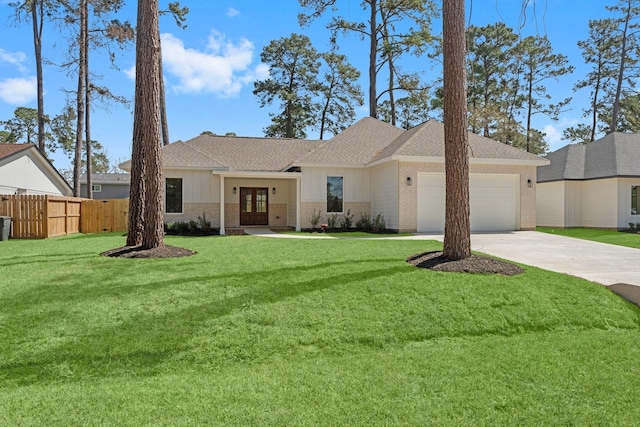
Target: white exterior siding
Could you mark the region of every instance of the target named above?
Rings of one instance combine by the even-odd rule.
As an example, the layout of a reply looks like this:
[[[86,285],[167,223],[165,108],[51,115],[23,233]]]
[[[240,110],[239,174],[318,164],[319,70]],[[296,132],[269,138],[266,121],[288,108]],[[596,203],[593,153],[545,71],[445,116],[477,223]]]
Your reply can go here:
[[[565,181],[558,181],[556,182],[539,183],[536,190],[537,202],[537,221],[539,226],[554,227],[565,227]]]
[[[617,228],[618,219],[617,216],[618,193],[617,178],[583,181],[582,190],[582,226],[586,227],[601,228]]]
[[[370,168],[371,190],[371,214],[372,220],[380,213],[384,216],[387,229],[399,229],[398,213],[399,207],[398,197],[399,177],[399,170],[397,162],[389,162]]]
[[[17,193],[29,195],[67,195],[64,188],[60,185],[55,184],[59,178],[54,176],[51,172],[41,165],[41,161],[37,159],[31,153],[25,152],[25,155],[19,157],[12,161],[0,166],[0,194],[15,194]]]
[[[167,170],[164,172],[165,178],[182,178],[183,203],[217,203],[220,197],[219,182],[219,176],[212,175],[211,171],[196,171],[174,170]]]
[[[356,202],[369,202],[369,173],[367,169],[361,168],[354,169],[344,168],[303,168],[302,181],[302,191],[301,200],[304,202],[326,202],[327,198],[327,176],[339,176],[343,177],[343,195],[345,203]]]
[[[640,223],[640,214],[634,215],[631,214],[631,190],[632,186],[640,186],[640,178],[620,178],[618,181],[618,228],[628,228],[630,222],[635,224]]]
[[[579,227],[582,223],[582,214],[583,210],[582,203],[582,199],[583,181],[566,181],[564,184],[565,187],[564,192],[565,196],[564,209],[565,212],[564,217],[564,227]]]

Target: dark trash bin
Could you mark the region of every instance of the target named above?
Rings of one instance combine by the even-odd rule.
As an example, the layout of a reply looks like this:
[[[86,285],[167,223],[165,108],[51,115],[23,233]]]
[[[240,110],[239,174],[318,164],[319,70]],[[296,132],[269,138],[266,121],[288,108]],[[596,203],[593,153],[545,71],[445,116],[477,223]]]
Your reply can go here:
[[[0,241],[8,240],[10,235],[11,217],[5,216],[0,216]]]

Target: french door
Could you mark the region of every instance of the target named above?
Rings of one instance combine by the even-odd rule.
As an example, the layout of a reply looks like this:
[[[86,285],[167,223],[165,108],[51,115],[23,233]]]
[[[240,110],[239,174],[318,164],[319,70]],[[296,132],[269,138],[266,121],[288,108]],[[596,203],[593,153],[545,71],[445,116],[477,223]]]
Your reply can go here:
[[[268,188],[240,187],[240,225],[268,225]]]

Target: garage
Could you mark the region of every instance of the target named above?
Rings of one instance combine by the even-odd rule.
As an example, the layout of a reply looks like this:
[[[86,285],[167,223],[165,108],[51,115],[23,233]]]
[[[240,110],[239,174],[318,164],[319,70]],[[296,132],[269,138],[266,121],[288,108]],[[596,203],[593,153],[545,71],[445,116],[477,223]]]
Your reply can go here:
[[[470,190],[471,232],[510,231],[519,229],[519,174],[470,174]],[[417,181],[417,231],[440,233],[444,232],[445,214],[445,175],[441,173],[419,173]]]

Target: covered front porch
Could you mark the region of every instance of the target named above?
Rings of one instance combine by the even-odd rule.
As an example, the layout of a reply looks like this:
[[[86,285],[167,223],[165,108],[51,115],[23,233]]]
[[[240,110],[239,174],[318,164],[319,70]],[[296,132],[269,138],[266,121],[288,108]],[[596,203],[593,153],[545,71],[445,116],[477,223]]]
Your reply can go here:
[[[301,174],[297,172],[220,172],[216,171],[213,175],[218,175],[220,186],[220,200],[224,202],[219,204],[220,234],[225,235],[227,231],[257,226],[277,228],[292,228],[299,232],[301,223],[300,216],[300,201],[301,189],[300,182]]]

